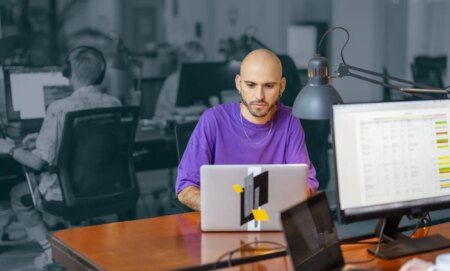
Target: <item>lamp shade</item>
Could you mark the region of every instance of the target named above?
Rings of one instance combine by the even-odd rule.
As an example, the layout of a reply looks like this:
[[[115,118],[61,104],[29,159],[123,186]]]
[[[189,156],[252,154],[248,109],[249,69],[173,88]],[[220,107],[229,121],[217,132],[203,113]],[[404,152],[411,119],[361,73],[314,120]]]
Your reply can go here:
[[[295,99],[292,110],[292,114],[296,117],[301,119],[320,120],[325,120],[330,118],[331,114],[331,105],[341,103],[343,102],[339,94],[333,86],[328,83],[328,62],[326,58],[316,55],[308,62],[308,83],[300,92]]]

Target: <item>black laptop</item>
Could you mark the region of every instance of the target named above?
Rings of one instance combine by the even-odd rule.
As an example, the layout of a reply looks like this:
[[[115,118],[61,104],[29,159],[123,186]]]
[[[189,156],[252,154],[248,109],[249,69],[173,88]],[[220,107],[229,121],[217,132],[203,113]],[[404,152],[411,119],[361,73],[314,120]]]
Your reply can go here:
[[[309,199],[281,212],[281,221],[288,249],[293,266],[295,271],[313,271],[346,270],[369,270],[367,269],[359,269],[352,267],[346,266],[343,258],[337,233],[330,210],[327,198],[325,193],[319,193]]]

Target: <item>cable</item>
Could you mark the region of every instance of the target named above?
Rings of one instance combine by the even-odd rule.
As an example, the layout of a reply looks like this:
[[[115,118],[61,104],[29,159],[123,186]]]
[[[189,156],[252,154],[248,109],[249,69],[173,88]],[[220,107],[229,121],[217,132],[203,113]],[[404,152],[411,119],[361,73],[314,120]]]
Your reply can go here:
[[[237,248],[226,252],[221,255],[216,261],[212,268],[212,270],[216,270],[221,261],[224,257],[228,256],[227,263],[228,263],[228,267],[232,267],[232,258],[233,254],[242,250],[247,247],[252,246],[250,245],[265,244],[269,244],[277,246],[269,250],[274,250],[285,249],[287,248],[283,245],[279,243],[270,241],[255,241],[240,246]]]
[[[346,262],[346,264],[361,264],[368,263],[376,259],[378,255],[380,248],[382,240],[382,238],[385,226],[386,226],[386,218],[383,223],[383,225],[380,231],[380,233],[378,237],[378,243],[374,254],[373,257],[367,260],[360,261]]]
[[[347,45],[349,41],[350,37],[349,31],[345,28],[343,27],[333,27],[325,32],[322,36],[319,42],[317,49],[317,54],[318,52],[320,47],[324,39],[327,35],[335,30],[340,29],[338,30],[343,30],[347,35],[347,39],[344,44],[342,48],[340,53],[341,59],[344,64],[346,64],[345,60],[343,56],[343,51],[344,49]]]
[[[418,222],[417,221],[416,225],[410,235],[411,238],[417,230],[421,225],[425,226],[427,224],[431,221],[431,216],[430,218],[429,212],[425,212]],[[428,215],[428,219],[427,217]]]

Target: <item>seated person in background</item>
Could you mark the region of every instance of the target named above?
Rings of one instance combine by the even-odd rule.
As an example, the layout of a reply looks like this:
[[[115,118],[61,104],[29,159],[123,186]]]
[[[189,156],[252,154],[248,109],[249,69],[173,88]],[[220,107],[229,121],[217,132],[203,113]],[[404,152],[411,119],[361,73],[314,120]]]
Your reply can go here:
[[[176,182],[176,191],[179,201],[197,211],[201,210],[200,201],[200,166],[207,164],[285,164],[304,163],[309,165],[309,171],[308,194],[313,193],[317,190],[318,186],[315,169],[310,162],[300,121],[291,115],[291,109],[278,102],[285,88],[286,80],[282,75],[282,68],[280,60],[273,52],[263,49],[259,49],[249,53],[242,62],[239,73],[235,78],[236,87],[241,97],[241,102],[228,103],[214,107],[204,112],[191,137],[178,169],[178,174]]]
[[[175,115],[200,115],[207,107],[203,105],[195,105],[187,107],[177,107],[176,102],[178,93],[181,65],[186,62],[202,62],[206,60],[206,53],[202,46],[197,42],[191,41],[182,45],[178,52],[178,64],[177,71],[169,75],[163,84],[158,99],[155,110],[155,117],[161,119],[167,119]]]
[[[36,140],[36,148],[31,152],[9,140],[0,139],[0,153],[7,153],[20,163],[35,170],[41,170],[47,165],[56,165],[58,150],[61,141],[65,112],[95,108],[121,106],[120,101],[109,95],[102,93],[98,85],[106,66],[100,52],[92,48],[86,47],[80,47],[71,51],[67,58],[67,63],[70,67],[69,81],[74,90],[73,94],[66,98],[56,101],[49,105],[43,124]],[[47,229],[40,212],[33,206],[27,206],[22,203],[21,198],[30,193],[27,183],[23,182],[14,187],[11,191],[11,202],[12,208],[20,222],[24,225],[28,236],[39,243],[44,252],[34,260],[36,267],[43,269],[46,264],[52,264],[51,247],[47,237]],[[63,200],[56,174],[44,171],[37,177],[39,185],[38,191],[32,191],[39,194],[48,201],[59,201]]]

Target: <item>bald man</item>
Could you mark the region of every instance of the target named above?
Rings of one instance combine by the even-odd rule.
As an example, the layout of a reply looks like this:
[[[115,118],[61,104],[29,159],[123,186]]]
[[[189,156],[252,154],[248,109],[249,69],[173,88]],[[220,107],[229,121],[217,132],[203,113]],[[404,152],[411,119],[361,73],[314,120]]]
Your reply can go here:
[[[201,211],[200,200],[200,166],[207,164],[292,164],[303,163],[309,166],[308,194],[315,192],[318,187],[315,170],[309,159],[305,142],[304,133],[299,120],[291,116],[291,109],[281,104],[279,100],[286,86],[286,80],[282,75],[282,68],[280,60],[273,52],[263,49],[258,49],[248,54],[241,64],[240,73],[235,78],[236,87],[241,97],[241,102],[223,104],[212,108],[204,112],[191,137],[178,168],[178,174],[176,182],[176,192],[180,202],[197,211]]]

